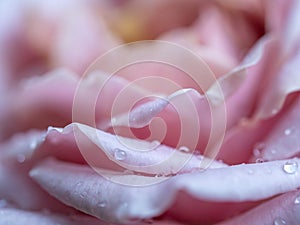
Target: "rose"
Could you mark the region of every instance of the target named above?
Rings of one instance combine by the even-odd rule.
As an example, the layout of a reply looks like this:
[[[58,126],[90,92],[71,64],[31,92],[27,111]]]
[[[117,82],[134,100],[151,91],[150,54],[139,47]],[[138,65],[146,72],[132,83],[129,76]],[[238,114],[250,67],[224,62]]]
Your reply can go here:
[[[102,179],[90,168],[80,164],[86,164],[86,159],[81,156],[72,132],[77,133],[77,141],[84,144],[86,151],[96,149],[95,145],[106,141],[111,148],[115,145],[116,137],[100,131],[99,137],[95,139],[93,129],[79,124],[70,125],[62,131],[51,128],[46,134],[28,132],[25,136],[21,134],[1,145],[2,151],[1,159],[3,171],[1,193],[5,201],[1,201],[1,205],[10,204],[2,210],[4,224],[9,219],[11,223],[27,218],[36,223],[47,220],[50,224],[56,222],[69,224],[70,216],[66,216],[71,210],[65,206],[69,205],[96,217],[116,222],[133,222],[142,223],[141,219],[146,219],[160,215],[162,220],[169,218],[197,223],[204,222],[212,222],[230,217],[253,206],[260,205],[229,220],[224,224],[297,223],[299,206],[299,191],[291,191],[299,187],[297,165],[298,159],[285,160],[298,155],[297,139],[297,93],[286,98],[287,94],[297,90],[297,75],[293,72],[297,66],[298,47],[295,41],[298,37],[297,29],[292,29],[297,17],[298,2],[286,2],[285,11],[281,11],[280,2],[271,6],[275,8],[269,12],[270,18],[268,37],[261,40],[248,55],[256,56],[244,61],[244,67],[253,64],[246,74],[233,72],[218,80],[225,94],[228,113],[228,131],[218,157],[233,166],[224,168],[224,164],[216,163],[219,169],[210,169],[200,173],[196,171],[175,176],[153,186],[137,187],[120,186],[118,183],[134,179],[139,185],[149,179],[158,179],[165,178],[133,174],[129,170],[124,174],[113,174],[109,171],[97,170],[112,180]],[[14,130],[7,133],[12,133],[16,130],[37,126],[32,122],[36,118],[40,118],[36,123],[44,126],[48,123],[54,124],[54,116],[39,112],[38,108],[54,109],[58,102],[61,106],[58,110],[63,117],[56,122],[60,124],[69,119],[74,91],[78,79],[75,75],[60,71],[38,79],[25,83],[19,91],[13,97],[14,107],[5,102],[9,114],[3,116],[9,121],[15,120]],[[106,84],[101,96],[102,103],[96,110],[101,122],[111,114],[111,105],[119,95],[121,88],[131,83],[114,76],[112,80]],[[86,97],[79,102],[83,108],[89,103],[89,97],[99,90],[99,85],[107,78],[107,74],[100,74],[99,80],[86,80]],[[117,171],[121,168],[112,161],[101,158],[101,152],[96,152],[93,166],[103,167]],[[92,218],[78,215],[76,211],[76,216],[72,219],[78,223],[92,224],[100,222]],[[40,94],[51,88],[65,92],[46,98]],[[49,193],[65,204],[61,204],[48,195],[27,176],[29,169],[32,177]],[[255,159],[271,161],[257,164],[240,164]],[[131,84],[128,93],[144,95]],[[284,15],[290,12],[278,22],[273,23],[272,15]],[[263,140],[264,145],[256,145],[251,160],[252,145]],[[13,188],[21,186],[26,195]],[[32,210],[40,210],[46,208],[51,211],[28,212]],[[282,78],[288,71],[290,79]],[[27,100],[22,106],[20,96]],[[42,160],[51,156],[57,160]],[[42,106],[40,99],[48,101]],[[282,196],[269,199],[278,193]],[[45,124],[40,124],[41,118],[45,119]],[[246,118],[236,125],[242,116]],[[172,119],[174,115],[167,111]],[[265,81],[260,81],[264,74]],[[20,109],[24,116],[20,117]],[[59,216],[53,212],[61,212]],[[267,73],[261,73],[269,68]],[[243,76],[247,81],[242,81]],[[86,136],[79,131],[85,132]]]

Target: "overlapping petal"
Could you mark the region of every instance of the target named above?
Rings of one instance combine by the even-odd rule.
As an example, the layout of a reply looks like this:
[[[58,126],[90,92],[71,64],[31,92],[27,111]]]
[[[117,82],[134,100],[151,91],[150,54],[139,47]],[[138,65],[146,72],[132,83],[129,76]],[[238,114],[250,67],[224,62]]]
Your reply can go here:
[[[248,201],[257,201],[266,199],[282,193],[296,189],[300,186],[299,179],[299,168],[293,173],[288,173],[284,170],[287,160],[257,164],[249,164],[216,169],[210,169],[203,172],[198,172],[187,174],[177,175],[160,183],[161,177],[145,177],[137,175],[129,175],[98,169],[97,173],[89,167],[66,163],[53,160],[48,160],[41,163],[32,170],[30,174],[44,189],[63,202],[87,213],[106,220],[122,223],[150,218],[161,215],[168,210],[168,215],[172,215],[178,219],[183,219],[191,222],[195,219],[199,222],[216,221],[231,216],[239,210],[242,211],[256,204]],[[222,205],[228,203],[226,212],[217,208],[209,208],[211,214],[205,214],[205,206],[209,207],[209,202]],[[185,214],[187,205],[200,205],[195,212]],[[148,179],[154,179],[158,184],[152,185],[139,186],[143,183],[148,184]],[[126,180],[127,183],[131,181],[132,186],[119,185]],[[294,163],[299,163],[299,159],[294,159]],[[175,203],[180,200],[180,204]],[[139,184],[138,188],[135,184]],[[164,201],[160,201],[163,197]]]

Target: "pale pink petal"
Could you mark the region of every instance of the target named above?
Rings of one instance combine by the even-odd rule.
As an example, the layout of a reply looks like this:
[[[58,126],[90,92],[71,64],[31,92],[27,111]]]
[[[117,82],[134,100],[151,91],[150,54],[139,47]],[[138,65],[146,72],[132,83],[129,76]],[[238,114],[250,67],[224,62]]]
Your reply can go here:
[[[280,34],[282,39],[283,50],[284,48],[284,57],[286,52],[286,54],[289,54],[295,52],[295,48],[300,48],[299,42],[300,36],[300,30],[299,26],[300,16],[299,12],[300,10],[300,5],[299,1],[293,0],[289,0],[291,1],[287,1],[287,3],[280,3],[288,5],[284,7],[289,8],[289,12],[284,21],[284,23],[280,30],[277,31],[281,33]]]
[[[241,10],[232,9],[220,6],[217,4],[211,4],[201,10],[198,20],[196,24],[197,27],[196,32],[200,43],[213,47],[221,52],[226,53],[229,57],[233,57],[239,61],[245,54],[248,50],[263,33],[263,25],[260,21],[255,19],[246,13],[241,13]]]
[[[26,211],[18,209],[12,208],[0,208],[0,213],[1,217],[0,221],[0,225],[19,225],[23,224],[38,225],[54,225],[52,224],[70,225],[112,225],[91,217],[83,215],[69,215],[55,214],[45,211]]]
[[[115,132],[118,126],[127,126],[135,128],[140,128],[146,126],[150,128],[151,136],[147,140],[158,140],[167,145],[179,148],[181,146],[185,146],[192,150],[198,150],[209,158],[214,158],[216,154],[216,150],[221,143],[223,135],[225,131],[226,122],[226,111],[220,103],[216,106],[212,103],[207,101],[204,96],[193,89],[182,89],[173,93],[167,97],[155,98],[157,99],[140,105],[127,114],[118,116],[112,119],[112,124]],[[155,119],[159,118],[162,119],[163,123],[155,123]],[[139,137],[138,133],[141,132],[135,131],[131,137]],[[122,135],[122,133],[117,133],[118,135]],[[126,135],[128,138],[128,130]]]
[[[300,6],[299,1],[282,1],[268,2],[273,5],[269,13],[271,18],[278,17],[279,21],[277,25],[269,32],[275,39],[275,46],[271,49],[269,49],[269,54],[264,59],[263,72],[265,75],[265,79],[262,83],[261,89],[259,92],[259,97],[257,107],[254,116],[255,119],[268,118],[279,112],[284,104],[287,96],[292,93],[300,90],[300,82],[298,74],[298,66],[300,58],[299,42],[300,38],[300,30],[298,25],[299,17],[299,8]]]
[[[229,100],[226,102],[227,110],[227,129],[229,129],[236,124],[241,117],[249,115],[253,107],[256,93],[253,89],[256,89],[260,80],[259,73],[252,73],[245,71],[247,69],[260,61],[265,50],[265,45],[269,44],[270,39],[266,37],[261,40],[251,51],[245,58],[243,62],[237,67],[234,70],[220,78],[206,93],[207,96],[214,106],[224,102],[224,97]],[[166,125],[166,136],[164,143],[172,146],[176,146],[176,138],[173,137],[178,135],[176,133],[180,128],[178,117],[178,113],[180,118],[190,122],[189,128],[196,125],[195,118],[199,117],[190,115],[192,107],[196,107],[198,111],[198,115],[202,115],[197,119],[200,121],[201,131],[201,137],[197,147],[198,148],[203,151],[204,150],[208,140],[211,127],[210,121],[212,115],[208,107],[207,102],[201,104],[201,99],[193,97],[192,99],[193,103],[191,106],[181,106],[188,101],[182,99],[178,104],[176,109],[182,108],[181,113],[173,109],[167,109],[160,114],[159,117],[163,118]],[[140,124],[144,125],[151,120],[146,115],[152,115],[153,117],[151,110],[144,110],[142,114],[139,110],[137,115],[146,120]],[[118,125],[124,125],[128,124],[128,116],[125,115],[122,119],[117,117],[113,124]],[[215,110],[218,118],[224,117],[224,110],[222,108]],[[188,143],[192,143],[195,138],[191,138],[183,144],[188,146]],[[160,133],[161,127],[155,130],[153,125],[153,133]],[[160,106],[159,110],[167,104],[156,104]],[[151,103],[147,106],[140,106],[143,108],[150,108]],[[188,132],[194,134],[199,132]],[[223,93],[219,91],[222,88]],[[167,136],[172,133],[171,137]],[[246,102],[245,99],[249,99]],[[136,125],[135,127],[141,127]]]
[[[248,164],[216,169],[210,169],[203,172],[199,172],[174,176],[162,182],[161,177],[146,177],[115,172],[98,169],[96,173],[89,167],[66,163],[53,160],[48,160],[35,167],[30,174],[48,192],[66,204],[102,219],[114,222],[138,221],[140,219],[146,219],[161,215],[168,210],[169,215],[189,221],[197,219],[198,223],[202,221],[216,221],[233,215],[256,204],[248,201],[257,201],[269,198],[279,194],[294,190],[300,187],[299,168],[293,167],[286,160],[256,164]],[[212,201],[215,208],[210,208],[210,213],[195,206],[209,206]],[[189,205],[194,207],[191,214],[184,213]],[[150,178],[158,184],[141,186],[148,183]],[[293,159],[294,165],[300,164],[299,159]],[[119,184],[125,181],[131,186]],[[217,204],[222,204],[222,208],[216,208]],[[225,211],[224,207],[223,202],[228,204]]]
[[[274,125],[278,119],[278,115],[266,121],[257,121],[259,122],[248,121],[247,119],[243,120],[236,126],[228,131],[224,139],[224,141],[220,149],[217,159],[223,160],[226,163],[231,165],[234,164],[238,164],[248,162],[251,157],[256,150],[255,144],[262,140],[266,136],[268,132]]]
[[[0,119],[1,123],[0,133],[2,137],[7,138],[17,131],[23,131],[30,128],[47,128],[50,124],[58,126],[64,126],[71,122],[71,115],[73,97],[78,79],[78,76],[66,70],[57,70],[40,77],[36,77],[25,80],[19,84],[18,90],[12,88],[6,93],[7,99],[5,107],[1,111]]]
[[[72,138],[66,132],[74,129],[75,136],[79,150],[87,162],[89,164],[94,167],[107,168],[122,171],[121,168],[138,172],[157,175],[158,174],[170,175],[171,174],[181,173],[206,167],[208,162],[211,168],[225,167],[225,164],[211,160],[206,159],[199,155],[197,156],[190,153],[192,152],[185,152],[154,142],[150,142],[122,137],[107,133],[82,124],[71,124],[63,130],[59,132],[50,128],[49,132],[56,136],[56,139],[63,139],[67,137]],[[93,148],[91,144],[98,146]],[[79,155],[79,152],[74,154]],[[77,151],[74,148],[73,151]]]
[[[269,75],[269,78],[266,83],[263,91],[258,103],[257,109],[254,115],[254,118],[267,118],[279,112],[284,104],[286,98],[289,94],[300,90],[300,78],[298,74],[298,70],[300,57],[300,50],[298,49],[295,55],[289,58],[282,66],[283,67],[274,66],[275,68],[271,72],[275,73],[273,75]],[[275,64],[279,62],[275,60]]]
[[[244,86],[248,86],[246,80],[249,75],[246,70],[247,69],[259,63],[262,57],[265,50],[265,46],[269,41],[269,37],[264,37],[256,43],[256,44],[249,52],[245,57],[241,63],[230,72],[220,77],[206,92],[208,96],[214,100],[217,104],[223,101],[223,98],[219,99],[221,95],[219,93],[219,86],[221,86],[224,97],[227,98],[237,91],[237,89],[242,88],[242,83]]]
[[[172,30],[163,35],[159,37],[160,40],[164,40],[174,42],[172,43],[177,43],[184,46],[194,52],[198,54],[209,67],[217,77],[219,77],[234,68],[238,63],[236,59],[227,55],[227,54],[216,49],[210,46],[198,43],[197,36],[192,28],[179,28],[178,29]]]
[[[0,5],[1,15],[1,20],[3,24],[0,29],[1,36],[0,41],[1,52],[0,55],[4,55],[3,59],[12,79],[44,73],[53,67],[64,66],[76,73],[83,73],[94,59],[110,49],[120,43],[120,42],[105,25],[102,16],[102,12],[109,9],[108,4],[103,1],[98,2],[77,0],[73,1],[67,0],[46,2],[42,2],[33,0],[26,0],[18,2],[5,1]]]
[[[295,225],[300,223],[300,190],[287,193],[268,201],[234,218],[224,222],[218,223],[218,225],[234,225],[241,224],[245,225],[262,224],[274,224],[278,225],[291,224],[295,224]]]
[[[89,76],[80,83],[80,89],[76,89],[80,81],[80,77],[68,70],[62,69],[58,69],[50,72],[41,77],[34,77],[22,81],[17,87],[6,91],[4,99],[0,101],[3,106],[0,113],[0,120],[1,124],[0,131],[0,138],[3,139],[7,138],[17,131],[23,131],[30,128],[35,128],[46,129],[49,125],[54,126],[64,126],[72,122],[72,116],[75,121],[81,121],[87,123],[91,120],[95,120],[90,124],[101,123],[105,124],[110,117],[115,98],[121,93],[124,98],[131,96],[139,97],[144,96],[146,91],[133,85],[126,89],[126,94],[122,93],[122,89],[128,85],[128,81],[124,79],[114,76],[112,78],[108,75],[100,71],[94,73]],[[123,102],[123,104],[118,104],[119,113],[127,110],[128,104]]]
[[[164,110],[169,104],[172,105],[172,100],[179,96],[186,95],[187,92],[193,92],[200,100],[203,96],[195,90],[193,89],[182,89],[177,91],[166,97],[162,96],[152,96],[156,98],[155,99],[151,101],[149,101],[136,107],[129,112],[124,115],[119,115],[116,117],[112,118],[113,122],[112,121],[112,126],[126,126],[136,128],[141,128],[146,126],[150,124],[151,120]],[[190,111],[190,116],[192,116]]]
[[[289,14],[291,7],[296,1],[292,0],[286,1],[278,0],[274,0],[276,1],[265,1],[261,3],[264,4],[265,11],[265,20],[266,28],[268,32],[275,32],[279,35],[285,36],[284,35],[283,30],[286,24],[286,18],[289,17]]]
[[[295,94],[290,97],[281,111],[269,119],[261,120],[256,120],[244,118],[234,127],[228,131],[225,137],[218,156],[217,158],[222,160],[228,164],[237,164],[250,161],[252,162],[259,161],[265,161],[288,158],[295,156],[299,153],[299,146],[297,136],[297,117],[298,119],[297,109],[299,106],[298,94]]]
[[[12,203],[21,208],[31,210],[38,210],[43,208],[47,208],[64,212],[68,212],[73,211],[58,202],[42,190],[36,184],[28,175],[29,170],[31,169],[33,162],[31,158],[34,152],[43,141],[45,136],[44,132],[31,131],[25,134],[20,134],[16,135],[10,140],[0,145],[0,198],[4,199]]]
[[[57,23],[57,29],[51,48],[49,49],[50,61],[55,66],[65,66],[80,74],[84,72],[95,59],[111,49],[121,43],[112,33],[108,28],[101,17],[100,13],[105,10],[95,4],[81,2],[80,4],[76,5],[72,2],[63,12],[59,21],[56,17],[54,22]],[[57,5],[61,5],[60,1]],[[45,26],[43,23],[41,26]]]
[[[114,76],[103,72],[100,70],[95,70],[81,80],[77,87],[72,107],[72,117],[73,121],[93,125],[97,124],[102,129],[107,129],[110,120],[112,116],[130,111],[131,105],[135,103],[136,100],[140,99],[149,94],[149,92],[135,84],[131,84],[128,80],[118,76]]]
[[[251,159],[254,161],[258,158],[262,158],[269,161],[288,158],[295,156],[300,153],[299,126],[300,116],[299,118],[300,103],[300,99],[298,95],[297,98],[292,104],[285,112],[276,124],[272,128],[272,129],[266,136],[266,137],[260,140],[260,148],[258,154]]]

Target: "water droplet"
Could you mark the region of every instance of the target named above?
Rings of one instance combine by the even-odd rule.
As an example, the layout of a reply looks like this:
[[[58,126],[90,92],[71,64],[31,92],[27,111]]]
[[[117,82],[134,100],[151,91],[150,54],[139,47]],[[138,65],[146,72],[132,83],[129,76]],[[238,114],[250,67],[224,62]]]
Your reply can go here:
[[[291,134],[292,130],[290,129],[285,129],[284,132],[285,135],[287,136]]]
[[[267,174],[272,174],[272,170],[271,169],[267,169],[266,173],[267,171]]]
[[[198,152],[194,152],[194,156],[198,159],[201,160],[205,159],[203,158],[205,157]]]
[[[125,160],[127,156],[127,153],[123,150],[120,149],[116,149],[114,153],[114,156],[116,160],[121,161]]]
[[[107,202],[103,200],[104,201],[101,201],[96,205],[100,208],[105,208],[107,204]]]
[[[263,143],[259,143],[255,145],[253,150],[253,154],[256,158],[257,157],[261,155],[261,151],[265,148],[265,144]]]
[[[275,155],[277,151],[274,149],[272,149],[271,152],[271,154]]]
[[[249,171],[248,169],[248,174],[250,175],[254,174],[254,171],[250,169]]]
[[[299,196],[295,198],[294,204],[300,204],[300,196]]]
[[[276,218],[278,219],[275,219],[273,224],[276,225],[285,225],[286,223],[286,221],[285,220],[281,218]]]
[[[48,132],[52,130],[54,130],[60,133],[61,133],[63,132],[63,128],[55,127],[49,126],[48,128]]]
[[[84,191],[80,193],[80,197],[83,198],[85,198],[87,196],[87,192],[85,191]]]
[[[83,181],[78,181],[80,182],[76,183],[76,187],[80,187],[83,183]]]
[[[184,146],[180,146],[182,147],[179,147],[179,151],[184,152],[189,152],[190,151],[188,147]]]
[[[258,158],[257,160],[256,158],[256,163],[264,163],[265,162],[263,158]]]
[[[277,114],[278,110],[277,109],[273,109],[271,112],[272,116],[273,115]]]
[[[283,169],[284,171],[289,174],[295,174],[297,172],[298,168],[298,163],[295,161],[288,161],[284,164]]]
[[[7,201],[4,199],[0,199],[0,208],[3,208],[7,206]]]
[[[26,159],[26,156],[23,154],[18,154],[16,158],[19,163],[24,163]]]
[[[38,143],[36,141],[32,141],[29,146],[31,150],[32,148],[32,150],[36,149]]]

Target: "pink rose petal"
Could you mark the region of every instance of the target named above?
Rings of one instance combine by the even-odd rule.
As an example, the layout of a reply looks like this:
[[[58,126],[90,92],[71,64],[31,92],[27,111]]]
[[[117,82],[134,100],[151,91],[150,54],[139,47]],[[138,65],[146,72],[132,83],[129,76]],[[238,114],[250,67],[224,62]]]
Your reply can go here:
[[[241,224],[245,225],[262,224],[272,224],[276,225],[287,224],[295,224],[295,225],[300,223],[300,190],[295,191],[280,195],[280,196],[266,202],[234,218],[224,222],[219,223],[216,225],[232,225]]]
[[[0,130],[0,138],[3,139],[7,138],[17,131],[22,131],[31,128],[35,128],[46,129],[49,125],[54,126],[64,126],[72,122],[72,109],[74,110],[73,115],[73,120],[80,121],[87,123],[92,119],[98,123],[102,122],[104,125],[111,114],[114,99],[128,83],[126,80],[115,76],[109,79],[110,76],[100,71],[96,71],[81,82],[83,88],[76,92],[76,88],[80,80],[79,76],[65,69],[58,69],[48,73],[41,77],[34,77],[22,81],[17,87],[6,90],[3,102],[0,98],[0,104],[4,104],[2,109],[1,107],[0,118],[1,125]],[[132,96],[133,95],[137,97],[144,95],[146,91],[132,84],[128,89],[124,97]],[[127,110],[128,104],[123,104],[123,108],[119,105],[120,112]],[[98,100],[98,93],[101,89],[101,101]],[[96,104],[96,108],[93,112],[93,110]],[[76,100],[73,105],[74,98]]]
[[[53,214],[49,212],[45,212],[27,211],[22,210],[13,208],[0,208],[0,213],[1,217],[0,221],[0,225],[19,225],[23,224],[38,225],[51,225],[55,224],[72,225],[112,225],[105,222],[101,222],[100,220],[87,216],[83,215],[74,215],[68,216],[70,215]]]
[[[298,75],[298,68],[300,57],[300,50],[297,50],[295,54],[288,59],[280,68],[279,59],[274,59],[275,68],[271,72],[267,81],[261,97],[260,97],[257,109],[254,115],[255,118],[267,118],[274,115],[274,114],[278,113],[284,104],[286,98],[289,94],[300,90],[300,79]]]
[[[97,172],[107,177],[105,178],[94,172],[91,168],[74,164],[70,164],[53,160],[48,160],[35,167],[30,173],[33,178],[46,190],[52,195],[64,202],[65,204],[70,205],[82,211],[102,219],[114,222],[123,222],[140,219],[146,219],[160,215],[169,209],[169,215],[172,215],[172,208],[170,208],[178,199],[178,194],[181,192],[187,193],[182,200],[176,204],[177,208],[173,210],[175,216],[183,218],[187,221],[195,220],[200,221],[219,220],[229,216],[227,212],[221,211],[215,211],[214,216],[206,214],[202,214],[199,208],[192,214],[184,214],[187,205],[200,206],[203,202],[214,202],[214,206],[219,203],[226,202],[241,203],[240,210],[244,210],[248,207],[254,206],[252,204],[246,204],[247,201],[257,201],[269,198],[279,194],[294,190],[300,187],[299,168],[292,168],[286,160],[257,164],[248,164],[216,169],[209,169],[204,172],[179,175],[173,177],[162,182],[159,177],[146,177],[134,175],[130,175],[97,169]],[[233,214],[238,212],[237,205],[228,205],[227,210]],[[152,179],[160,183],[153,185],[140,186],[144,183],[147,184],[147,179]],[[132,186],[125,186],[117,183],[126,181],[128,183],[132,182]],[[300,163],[300,159],[293,159],[294,164]],[[178,206],[183,210],[178,216]],[[181,201],[185,204],[179,204]],[[139,187],[134,185],[139,184]]]
[[[3,137],[7,138],[17,131],[22,131],[31,128],[46,128],[51,123],[52,125],[63,126],[71,121],[71,113],[73,94],[75,90],[77,81],[79,77],[72,73],[66,70],[57,70],[40,77],[30,78],[19,85],[17,91],[13,88],[5,94],[7,99],[5,107],[0,115],[1,126],[0,133]]]
[[[0,199],[2,198],[12,203],[21,208],[31,210],[38,210],[44,208],[50,208],[48,209],[64,212],[68,212],[73,211],[61,204],[54,199],[38,187],[34,181],[28,176],[28,172],[31,168],[34,162],[30,159],[36,149],[43,141],[45,136],[44,132],[37,132],[32,131],[25,134],[20,134],[16,135],[10,140],[0,145]]]
[[[264,57],[263,71],[267,79],[263,83],[257,108],[253,118],[268,118],[279,112],[283,105],[287,96],[292,93],[300,90],[300,82],[298,74],[298,66],[300,58],[300,44],[299,46],[300,30],[298,25],[299,15],[298,11],[300,7],[299,1],[289,0],[291,1],[281,1],[269,2],[270,6],[269,14],[266,17],[270,16],[270,23],[273,23],[273,29],[270,33],[275,39],[275,45],[269,50],[269,54]],[[273,22],[272,19],[276,19]]]
[[[171,174],[182,173],[210,165],[213,168],[224,167],[227,165],[220,162],[207,159],[199,155],[197,156],[190,153],[192,152],[182,152],[179,150],[154,142],[150,142],[122,137],[107,133],[82,124],[76,124],[74,123],[65,128],[61,133],[51,129],[48,131],[59,140],[62,140],[66,138],[73,144],[68,148],[71,152],[67,154],[66,150],[60,153],[55,150],[47,151],[51,156],[51,151],[54,156],[61,158],[59,155],[65,154],[64,159],[67,159],[68,155],[81,158],[79,152],[82,154],[87,163],[94,167],[97,167],[113,169],[119,172],[123,168],[134,171],[150,174],[162,174],[167,175]],[[75,139],[65,132],[72,130],[74,128]],[[74,146],[74,141],[77,140],[78,148]],[[42,149],[49,148],[47,145],[41,146]],[[36,155],[40,155],[44,153],[37,152]]]
[[[287,110],[286,110],[284,114],[279,120],[273,127],[271,131],[269,132],[265,138],[260,141],[260,144],[264,146],[260,149],[260,154],[259,154],[251,159],[255,161],[258,157],[270,161],[281,159],[288,158],[295,156],[300,153],[299,124],[300,118],[299,114],[300,106],[300,99],[297,94],[297,98]]]

